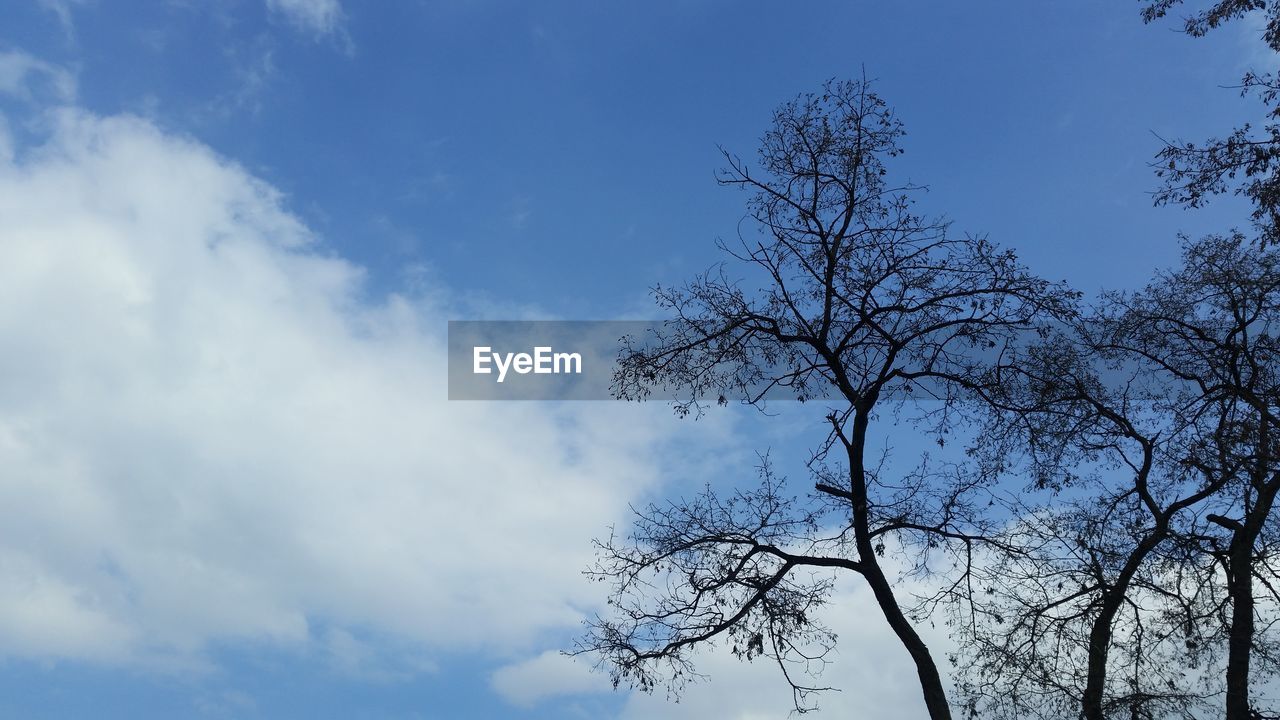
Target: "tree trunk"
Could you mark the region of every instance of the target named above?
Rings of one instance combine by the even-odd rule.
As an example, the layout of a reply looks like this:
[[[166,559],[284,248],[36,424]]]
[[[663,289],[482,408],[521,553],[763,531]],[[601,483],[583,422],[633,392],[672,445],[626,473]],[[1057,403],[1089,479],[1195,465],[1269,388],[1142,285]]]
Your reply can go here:
[[[1110,592],[1104,598],[1103,606],[1090,631],[1089,642],[1086,686],[1082,698],[1082,714],[1085,720],[1105,720],[1104,701],[1107,671],[1107,663],[1113,630],[1114,618],[1124,597],[1124,592]]]
[[[1101,608],[1090,630],[1085,690],[1082,696],[1082,717],[1086,720],[1106,720],[1104,704],[1108,661],[1115,617],[1124,601],[1129,587],[1135,574],[1148,555],[1166,536],[1167,521],[1161,521],[1153,532],[1146,536],[1129,557],[1119,575],[1103,594]]]
[[[897,603],[891,585],[877,561],[879,556],[871,542],[868,497],[863,452],[869,416],[869,403],[855,414],[851,443],[846,447],[850,464],[851,518],[859,559],[864,568],[862,573],[888,623],[915,663],[921,688],[930,720],[951,720],[951,714],[940,672],[925,642],[916,631]]]
[[[1280,477],[1273,476],[1268,480],[1258,472],[1251,481],[1257,493],[1254,504],[1248,510],[1243,522],[1234,530],[1229,550],[1229,593],[1232,603],[1232,614],[1228,637],[1228,661],[1226,675],[1225,720],[1251,720],[1252,716],[1249,688],[1252,645],[1255,632],[1255,598],[1253,592],[1253,580],[1254,546],[1273,507],[1280,488]]]
[[[1230,580],[1229,591],[1232,602],[1232,613],[1228,639],[1228,659],[1226,675],[1225,720],[1250,720],[1249,682],[1252,642],[1254,634],[1254,598],[1252,588],[1252,563],[1253,537],[1246,527],[1234,533],[1229,553]]]
[[[941,674],[926,644],[900,609],[890,585],[877,564],[868,562],[868,570],[864,574],[887,621],[914,661],[930,720],[951,720],[951,715]]]

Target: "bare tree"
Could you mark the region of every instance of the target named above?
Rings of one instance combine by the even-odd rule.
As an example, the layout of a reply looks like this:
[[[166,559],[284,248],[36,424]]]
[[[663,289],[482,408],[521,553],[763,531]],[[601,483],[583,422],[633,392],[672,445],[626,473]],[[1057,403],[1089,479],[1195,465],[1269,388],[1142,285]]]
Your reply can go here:
[[[1255,590],[1257,582],[1277,600],[1271,546],[1276,538],[1268,535],[1280,489],[1280,376],[1280,345],[1273,334],[1280,330],[1280,259],[1275,252],[1249,248],[1242,235],[1208,237],[1187,247],[1180,271],[1162,276],[1123,308],[1133,329],[1128,337],[1157,330],[1163,335],[1165,352],[1151,357],[1214,403],[1217,416],[1209,434],[1191,448],[1185,462],[1201,476],[1206,487],[1222,485],[1223,489],[1182,533],[1202,545],[1221,572],[1226,609],[1220,622],[1226,634],[1225,717],[1229,720],[1249,720],[1256,717],[1250,693],[1253,648],[1262,643]],[[1129,353],[1140,349],[1122,337],[1116,345]]]
[[[972,643],[965,688],[975,714],[1060,717],[1077,705],[1083,717],[1194,717],[1225,684],[1225,715],[1233,720],[1255,718],[1249,695],[1251,648],[1260,645],[1252,578],[1274,578],[1264,545],[1280,477],[1274,464],[1275,343],[1271,336],[1278,277],[1273,253],[1249,248],[1237,234],[1187,244],[1181,270],[1159,276],[1141,293],[1106,295],[1089,322],[1079,321],[1050,343],[1032,347],[999,370],[1005,382],[991,385],[997,423],[983,436],[1001,470],[1029,475],[1033,492],[1048,493],[1038,506],[1020,496],[1003,544],[1022,549],[979,572],[987,596],[960,598]],[[1225,670],[1214,663],[1213,636],[1225,636]]]
[[[989,357],[1045,314],[1070,304],[1072,293],[1029,274],[1012,255],[981,238],[952,236],[945,222],[920,215],[913,208],[920,187],[891,181],[887,161],[901,153],[902,125],[866,82],[834,82],[779,107],[761,142],[758,171],[728,152],[720,183],[751,191],[747,214],[753,231],[722,247],[759,285],[731,277],[725,265],[681,287],[656,289],[656,298],[675,318],[653,337],[633,339],[615,379],[618,396],[636,399],[663,387],[677,393],[679,413],[701,412],[706,404],[736,398],[761,407],[780,392],[815,401],[830,428],[809,462],[814,492],[801,498],[792,494],[766,461],[757,486],[725,495],[709,489],[697,496],[639,509],[633,531],[602,541],[593,577],[611,584],[611,613],[593,620],[577,651],[598,654],[616,680],[647,690],[664,684],[678,692],[681,682],[696,674],[690,652],[701,645],[723,639],[743,658],[767,657],[776,661],[793,687],[797,710],[804,710],[835,637],[814,612],[828,600],[835,572],[865,581],[887,623],[913,660],[928,713],[935,720],[952,717],[941,671],[895,587],[897,564],[921,573],[940,570],[928,560],[941,554],[953,560],[945,582],[964,584],[975,549],[993,540],[989,479],[950,464],[921,461],[915,470],[894,472],[868,453],[868,431],[887,410],[908,397],[929,399],[918,431],[942,443],[972,383],[984,377]]]
[[[1227,582],[1224,599],[1231,612],[1220,624],[1227,631],[1226,716],[1231,720],[1260,717],[1250,698],[1251,658],[1256,649],[1269,660],[1268,644],[1258,635],[1271,624],[1257,620],[1254,580],[1259,580],[1275,599],[1275,589],[1264,576],[1271,573],[1268,533],[1280,478],[1275,476],[1274,397],[1269,397],[1254,385],[1273,382],[1274,358],[1270,344],[1274,259],[1268,254],[1251,253],[1239,248],[1240,235],[1200,243],[1199,268],[1187,264],[1182,280],[1196,292],[1212,294],[1217,303],[1207,303],[1229,334],[1205,333],[1197,339],[1200,352],[1218,362],[1217,372],[1230,374],[1225,382],[1232,390],[1234,424],[1217,438],[1216,464],[1202,463],[1203,474],[1235,475],[1227,511],[1206,514],[1188,536],[1209,544],[1209,554]],[[1255,94],[1266,108],[1266,121],[1259,130],[1246,123],[1222,137],[1200,143],[1168,141],[1157,157],[1156,168],[1164,183],[1155,196],[1157,204],[1174,203],[1197,208],[1214,195],[1230,192],[1246,197],[1253,205],[1252,215],[1260,249],[1280,242],[1280,79],[1272,72],[1248,71],[1240,83],[1241,94]],[[1261,40],[1272,52],[1280,52],[1280,4],[1251,0],[1214,0],[1184,19],[1183,31],[1197,38],[1228,22],[1252,16],[1261,18]],[[1145,4],[1142,16],[1147,23],[1162,17],[1182,4],[1182,0],[1154,0]],[[1259,263],[1252,269],[1237,264],[1241,261]]]
[[[1184,434],[1173,431],[1197,412],[1186,397],[1152,398],[1144,392],[1151,370],[1142,366],[1114,386],[1094,367],[1108,335],[1082,325],[1012,358],[995,397],[1002,411],[982,438],[984,443],[998,443],[997,461],[1005,471],[1030,480],[1023,493],[1010,500],[1010,521],[1002,533],[1004,543],[1020,551],[991,558],[976,571],[982,593],[961,597],[960,630],[970,651],[963,686],[971,714],[1009,718],[1078,716],[1092,720],[1118,716],[1151,717],[1186,707],[1197,698],[1166,672],[1171,668],[1158,653],[1165,638],[1150,634],[1144,594],[1161,591],[1162,581],[1151,573],[1150,560],[1173,535],[1177,516],[1207,499],[1220,488],[1203,486],[1179,461]]]

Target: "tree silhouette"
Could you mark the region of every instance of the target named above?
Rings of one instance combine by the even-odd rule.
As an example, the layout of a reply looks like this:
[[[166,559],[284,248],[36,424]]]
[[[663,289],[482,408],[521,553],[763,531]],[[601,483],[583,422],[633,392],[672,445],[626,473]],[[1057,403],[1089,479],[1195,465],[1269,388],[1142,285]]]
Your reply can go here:
[[[1161,274],[1141,292],[1105,294],[1088,315],[1064,326],[1051,340],[1011,354],[988,386],[994,415],[979,450],[1001,472],[1030,480],[1027,488],[1013,500],[1000,547],[1016,548],[975,572],[984,592],[958,597],[958,631],[969,640],[963,692],[975,717],[1061,717],[1077,711],[1090,720],[1112,717],[1194,717],[1224,694],[1226,718],[1256,718],[1249,696],[1251,649],[1267,645],[1255,618],[1254,578],[1274,593],[1271,553],[1274,500],[1280,486],[1272,421],[1276,405],[1276,303],[1280,296],[1275,253],[1249,247],[1241,235],[1188,242],[1180,270]]]
[[[1246,198],[1253,204],[1252,216],[1260,245],[1280,243],[1280,102],[1280,81],[1274,73],[1250,70],[1242,78],[1239,88],[1243,95],[1254,94],[1267,108],[1267,121],[1260,129],[1246,123],[1222,136],[1201,142],[1167,141],[1153,164],[1163,182],[1154,195],[1157,205],[1176,204],[1191,208],[1201,207],[1215,195],[1231,192]],[[1262,16],[1264,28],[1261,39],[1271,51],[1280,52],[1280,6],[1258,0],[1220,0],[1184,18],[1183,31],[1194,37],[1200,37],[1228,22],[1256,14]],[[1156,21],[1183,4],[1181,0],[1155,0],[1144,4],[1142,14],[1146,22]]]
[[[930,718],[951,718],[942,674],[895,587],[894,563],[922,569],[921,556],[945,552],[954,560],[952,581],[963,584],[976,548],[998,541],[986,509],[991,505],[988,479],[957,467],[922,462],[914,471],[891,473],[867,453],[868,430],[888,408],[908,397],[929,397],[919,433],[943,433],[987,370],[994,349],[1013,341],[1044,315],[1068,305],[1072,294],[1027,272],[1012,254],[979,237],[951,235],[946,222],[920,215],[913,209],[918,186],[892,182],[887,162],[899,154],[903,127],[866,81],[828,82],[820,93],[803,95],[779,107],[760,144],[758,171],[728,152],[720,183],[750,191],[747,216],[753,229],[734,246],[721,245],[732,261],[680,287],[655,289],[656,301],[675,317],[652,337],[631,339],[614,381],[620,398],[643,399],[660,387],[674,392],[679,413],[700,413],[706,404],[736,398],[761,407],[777,392],[815,401],[830,430],[812,455],[813,493],[793,496],[766,458],[757,485],[725,495],[714,491],[638,510],[633,530],[599,542],[599,561],[589,574],[611,584],[610,613],[593,620],[577,651],[597,654],[616,681],[648,690],[663,684],[675,690],[696,673],[690,652],[702,644],[724,639],[741,658],[771,657],[792,685],[798,711],[812,708],[810,694],[835,639],[814,612],[829,599],[835,572],[851,575],[866,583],[887,623],[913,660]],[[754,286],[729,274],[736,269],[754,273]]]

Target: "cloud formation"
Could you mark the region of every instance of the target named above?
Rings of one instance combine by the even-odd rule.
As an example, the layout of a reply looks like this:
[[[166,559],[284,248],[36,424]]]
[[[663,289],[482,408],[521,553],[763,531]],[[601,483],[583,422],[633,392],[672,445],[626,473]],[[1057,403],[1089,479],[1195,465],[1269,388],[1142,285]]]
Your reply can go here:
[[[64,103],[74,101],[76,94],[76,80],[74,75],[66,69],[41,60],[19,50],[0,51],[0,94],[31,102],[48,96],[53,102]]]
[[[309,33],[318,38],[332,35],[340,29],[343,18],[343,12],[339,0],[267,0],[268,10],[282,17],[301,31]]]
[[[445,402],[444,305],[424,295],[392,295],[372,302],[360,268],[324,250],[274,189],[197,142],[166,133],[141,118],[51,110],[44,142],[0,161],[0,419],[0,655],[177,668],[204,663],[210,644],[243,641],[331,654],[339,665],[369,665],[382,646],[513,654],[533,651],[548,636],[574,628],[599,595],[578,576],[591,552],[589,540],[626,513],[626,503],[657,481],[663,427],[696,434],[716,427],[671,423],[667,409],[605,403],[556,405]]]
[[[550,650],[529,659],[501,667],[491,677],[491,685],[496,692],[509,702],[520,707],[531,707],[549,698],[586,693],[608,692],[611,688],[610,682],[603,673],[592,672],[591,661],[567,656],[558,651]]]
[[[834,688],[808,700],[820,707],[816,717],[873,717],[889,720],[913,720],[927,715],[913,663],[887,624],[869,589],[862,582],[846,578],[840,589],[820,613],[821,621],[837,633],[839,641],[817,683]],[[774,661],[763,657],[747,663],[732,655],[724,643],[703,648],[695,658],[696,671],[704,676],[682,687],[677,703],[660,688],[653,693],[631,692],[620,713],[620,720],[723,718],[727,720],[757,720],[783,718],[793,713],[792,693]],[[491,686],[510,703],[522,707],[531,707],[561,696],[612,691],[606,672],[591,672],[593,657],[572,658],[549,652],[500,668],[491,677]],[[918,627],[936,658],[943,658],[955,648],[941,624]],[[913,591],[925,591],[925,585],[912,581],[900,586],[899,597],[909,599]]]
[[[105,117],[64,105],[46,112],[42,143],[0,157],[0,384],[0,644],[0,657],[76,661],[183,672],[209,666],[209,648],[242,642],[320,658],[345,676],[378,680],[434,671],[433,654],[461,651],[510,660],[490,676],[492,689],[515,706],[532,707],[567,696],[610,692],[608,679],[556,651],[602,597],[577,574],[591,555],[589,540],[614,523],[627,523],[627,504],[657,487],[665,469],[679,465],[687,478],[723,468],[723,459],[680,457],[667,432],[698,448],[726,440],[722,424],[674,422],[665,408],[615,404],[446,403],[444,321],[450,315],[447,288],[433,287],[373,298],[361,268],[327,251],[274,188],[201,144],[133,116]],[[823,697],[824,710],[854,712],[868,704],[914,718],[920,706],[911,668],[864,592],[854,588],[833,601],[831,623],[841,634],[840,657],[824,678],[844,691]],[[661,696],[631,695],[622,712],[628,717],[777,717],[787,713],[791,694],[768,663],[742,664],[722,650],[708,653],[699,664],[711,682],[690,685],[678,705]],[[29,86],[66,72],[20,53],[10,56],[8,94],[34,98]]]

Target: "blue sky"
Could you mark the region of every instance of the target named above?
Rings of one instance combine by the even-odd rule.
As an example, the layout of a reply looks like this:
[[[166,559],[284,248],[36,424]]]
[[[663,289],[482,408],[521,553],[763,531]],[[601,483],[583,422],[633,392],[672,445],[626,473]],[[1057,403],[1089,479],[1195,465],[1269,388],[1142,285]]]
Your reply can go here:
[[[1135,2],[777,3],[680,0],[672,3],[357,2],[333,0],[18,1],[5,4],[0,25],[0,301],[0,467],[0,507],[0,715],[7,717],[705,717],[706,689],[676,707],[618,692],[555,655],[602,597],[577,579],[593,536],[626,517],[626,504],[741,471],[761,441],[798,455],[807,428],[728,413],[697,424],[678,422],[659,407],[451,407],[443,399],[442,335],[447,318],[539,316],[578,319],[646,317],[650,285],[680,281],[718,260],[713,239],[735,233],[744,198],[714,184],[719,144],[749,158],[774,105],[831,77],[870,76],[906,124],[908,135],[895,171],[931,188],[925,208],[1017,251],[1034,270],[1086,290],[1133,287],[1176,256],[1175,234],[1221,230],[1246,218],[1229,197],[1198,213],[1151,206],[1151,160],[1161,137],[1198,139],[1262,114],[1228,88],[1248,67],[1268,62],[1248,22],[1193,41],[1167,23],[1144,27]],[[757,710],[757,671],[712,659],[710,688]],[[908,703],[912,688],[861,669],[848,682]],[[865,638],[874,653],[878,629],[851,625],[843,634]]]

